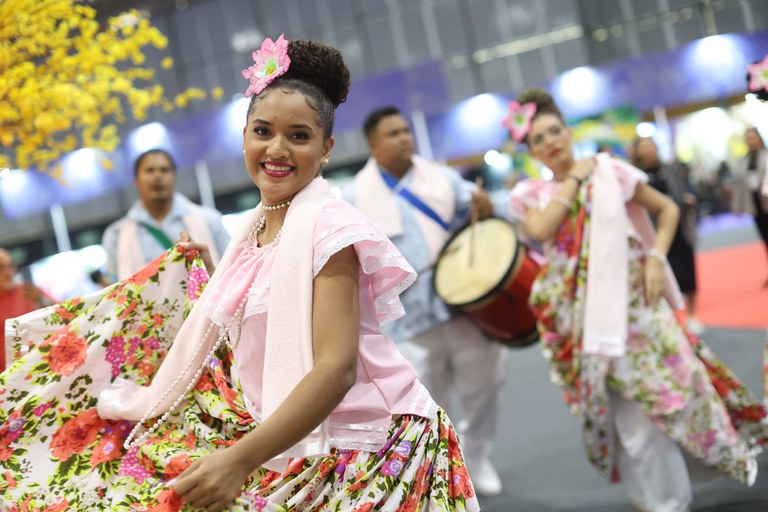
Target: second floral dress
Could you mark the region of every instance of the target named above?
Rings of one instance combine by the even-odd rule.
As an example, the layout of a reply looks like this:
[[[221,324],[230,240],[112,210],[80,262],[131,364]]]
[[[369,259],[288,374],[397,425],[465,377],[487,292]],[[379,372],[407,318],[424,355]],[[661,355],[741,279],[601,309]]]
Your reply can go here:
[[[545,245],[546,264],[542,266],[531,292],[530,303],[538,319],[543,351],[551,366],[551,380],[561,387],[565,402],[582,420],[585,447],[590,461],[601,474],[615,481],[620,478],[615,462],[615,442],[609,391],[639,405],[646,417],[694,459],[742,483],[752,484],[758,466],[753,451],[756,445],[768,443],[768,426],[765,409],[702,341],[686,332],[668,302],[662,299],[650,307],[644,297],[644,269],[646,249],[631,222],[627,233],[629,281],[628,336],[625,355],[614,359],[583,354],[582,343],[590,229],[595,229],[591,222],[592,185],[581,186],[577,199],[552,240]],[[522,220],[529,208],[543,209],[559,189],[559,184],[550,181],[528,180],[519,184],[511,193],[511,213]],[[645,179],[641,172],[617,161],[612,161],[626,202],[631,199],[638,183]]]

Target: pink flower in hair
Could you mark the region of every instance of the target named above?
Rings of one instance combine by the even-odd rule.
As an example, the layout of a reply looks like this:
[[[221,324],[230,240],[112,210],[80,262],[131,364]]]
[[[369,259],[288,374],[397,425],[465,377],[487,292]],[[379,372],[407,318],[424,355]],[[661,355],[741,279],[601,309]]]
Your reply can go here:
[[[536,104],[532,102],[528,102],[521,105],[515,101],[511,101],[508,106],[509,110],[508,116],[501,122],[510,132],[512,136],[517,142],[521,142],[526,136],[530,129],[532,120],[537,110]]]
[[[276,78],[284,74],[288,69],[291,61],[288,55],[288,47],[289,41],[284,38],[284,34],[281,34],[279,38],[273,42],[270,38],[266,38],[263,42],[260,49],[253,52],[252,57],[255,63],[242,71],[243,77],[250,81],[250,85],[244,94],[246,97],[252,94],[258,94]]]
[[[768,90],[768,55],[761,62],[749,65],[748,70],[750,77],[749,87],[750,91],[756,92],[762,90]]]

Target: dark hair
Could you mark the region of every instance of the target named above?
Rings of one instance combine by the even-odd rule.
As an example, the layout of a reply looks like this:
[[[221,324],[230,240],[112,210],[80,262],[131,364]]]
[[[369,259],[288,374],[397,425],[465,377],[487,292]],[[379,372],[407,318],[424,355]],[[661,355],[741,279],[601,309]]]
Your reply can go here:
[[[94,284],[100,284],[103,278],[103,274],[101,270],[97,269],[90,272],[89,277]]]
[[[257,99],[262,97],[265,92],[277,88],[288,91],[295,91],[304,95],[310,108],[316,112],[316,119],[319,125],[324,128],[324,136],[327,141],[333,133],[334,117],[334,110],[347,99],[350,82],[350,73],[339,50],[327,45],[301,40],[289,41],[288,52],[291,61],[287,71],[267,86],[259,95],[252,95],[246,117],[250,117]]]
[[[536,111],[531,121],[544,114],[550,114],[555,115],[565,125],[565,121],[551,94],[540,88],[534,87],[524,90],[518,97],[516,101],[521,105],[528,103],[533,103],[536,107]],[[527,142],[527,133],[524,141]]]
[[[635,166],[639,168],[644,164],[639,157],[637,153],[638,148],[641,142],[645,140],[648,140],[656,146],[658,151],[656,143],[653,138],[649,137],[637,137],[632,141],[631,148],[631,163]]]
[[[375,110],[368,115],[363,125],[363,132],[366,138],[368,138],[378,125],[383,118],[395,115],[401,115],[400,111],[397,107],[391,106],[386,106]]]
[[[134,164],[134,177],[138,176],[138,171],[141,163],[144,158],[149,155],[154,154],[160,154],[165,156],[168,160],[171,165],[171,170],[175,172],[176,170],[176,165],[175,161],[169,152],[165,150],[159,148],[155,148],[146,151],[141,154],[135,159]]]

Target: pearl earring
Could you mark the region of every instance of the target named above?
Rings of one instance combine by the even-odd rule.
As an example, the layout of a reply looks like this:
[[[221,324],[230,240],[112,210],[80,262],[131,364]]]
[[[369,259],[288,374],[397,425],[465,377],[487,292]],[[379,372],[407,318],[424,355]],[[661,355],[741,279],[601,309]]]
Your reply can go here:
[[[326,165],[328,165],[329,161],[329,158],[327,157],[326,156],[323,160],[323,164]]]

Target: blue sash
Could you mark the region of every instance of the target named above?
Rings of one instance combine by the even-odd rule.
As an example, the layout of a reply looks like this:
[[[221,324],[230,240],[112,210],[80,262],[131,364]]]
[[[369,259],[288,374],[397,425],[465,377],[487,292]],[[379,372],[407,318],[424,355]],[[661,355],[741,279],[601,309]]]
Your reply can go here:
[[[446,231],[450,231],[450,225],[444,221],[426,204],[405,187],[400,188],[400,190],[396,191],[398,180],[393,176],[385,172],[379,171],[384,181],[392,190],[396,192],[402,197],[407,200],[410,204],[423,213],[439,225]]]

